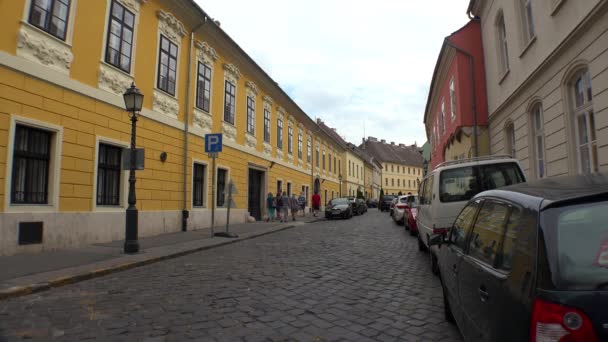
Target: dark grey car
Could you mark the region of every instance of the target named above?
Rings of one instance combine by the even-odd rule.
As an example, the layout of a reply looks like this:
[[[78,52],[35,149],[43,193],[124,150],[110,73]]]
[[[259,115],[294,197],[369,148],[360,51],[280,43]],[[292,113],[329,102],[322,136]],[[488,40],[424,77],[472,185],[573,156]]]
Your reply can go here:
[[[596,174],[545,179],[540,181],[525,183],[480,193],[467,204],[455,221],[447,236],[434,236],[430,244],[436,245],[443,292],[446,319],[456,322],[467,341],[607,341],[608,335],[608,175]]]

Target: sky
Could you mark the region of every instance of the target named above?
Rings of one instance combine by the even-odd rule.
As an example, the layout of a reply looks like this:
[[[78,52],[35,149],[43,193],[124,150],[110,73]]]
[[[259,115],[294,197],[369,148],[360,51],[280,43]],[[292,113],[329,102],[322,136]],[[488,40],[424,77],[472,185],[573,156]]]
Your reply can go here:
[[[468,22],[466,11],[469,0],[366,0],[195,0],[212,19],[220,21],[222,29],[246,51],[312,119],[320,118],[348,141],[360,145],[362,137],[370,136],[398,143],[422,145],[426,140],[423,119],[429,87],[437,57],[444,38]]]

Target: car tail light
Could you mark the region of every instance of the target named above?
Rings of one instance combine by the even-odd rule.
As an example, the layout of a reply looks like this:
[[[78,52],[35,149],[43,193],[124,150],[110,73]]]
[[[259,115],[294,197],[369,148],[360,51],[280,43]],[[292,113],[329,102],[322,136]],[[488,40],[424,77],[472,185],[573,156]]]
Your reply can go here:
[[[447,233],[448,228],[437,228],[433,227],[433,234],[443,234]]]
[[[397,208],[402,209],[406,209],[407,207],[407,205],[405,204],[400,204],[396,205]]]
[[[599,341],[593,329],[592,323],[585,313],[579,310],[574,308],[537,299],[535,300],[530,329],[530,342],[537,342],[595,342]]]

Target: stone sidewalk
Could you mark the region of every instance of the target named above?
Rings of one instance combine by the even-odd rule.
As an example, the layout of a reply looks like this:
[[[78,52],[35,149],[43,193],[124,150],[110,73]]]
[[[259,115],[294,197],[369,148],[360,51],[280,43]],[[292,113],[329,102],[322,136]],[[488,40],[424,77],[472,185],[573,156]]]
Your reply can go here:
[[[212,248],[226,245],[280,231],[309,223],[316,222],[323,219],[307,213],[305,217],[297,217],[297,220],[284,223],[276,222],[263,222],[247,223],[230,225],[230,232],[238,234],[238,238],[212,237],[210,228],[157,235],[139,239],[140,247],[140,252],[132,255],[124,254],[122,250],[123,240],[91,245],[82,248],[44,252],[33,254],[22,254],[11,256],[0,256],[0,300],[29,294],[53,288],[160,261],[169,259]],[[225,232],[225,226],[215,227],[215,232]]]

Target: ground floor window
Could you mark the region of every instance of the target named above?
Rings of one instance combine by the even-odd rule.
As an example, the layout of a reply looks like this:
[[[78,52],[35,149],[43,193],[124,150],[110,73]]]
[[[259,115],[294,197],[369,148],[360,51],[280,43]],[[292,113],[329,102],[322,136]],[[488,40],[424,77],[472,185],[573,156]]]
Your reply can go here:
[[[193,187],[192,191],[193,201],[193,207],[204,207],[204,200],[205,178],[205,170],[206,166],[203,164],[194,164],[193,171]]]
[[[51,132],[22,125],[16,125],[13,155],[12,183],[11,196],[11,203],[20,204],[48,204],[48,185],[51,143]]]
[[[216,193],[217,207],[223,207],[225,204],[225,188],[227,184],[228,171],[225,169],[218,168],[217,173],[217,180]]]
[[[115,206],[120,204],[121,167],[122,149],[123,148],[107,144],[101,143],[99,145],[97,179],[97,205],[113,205]]]

